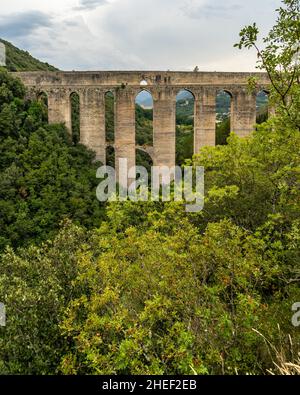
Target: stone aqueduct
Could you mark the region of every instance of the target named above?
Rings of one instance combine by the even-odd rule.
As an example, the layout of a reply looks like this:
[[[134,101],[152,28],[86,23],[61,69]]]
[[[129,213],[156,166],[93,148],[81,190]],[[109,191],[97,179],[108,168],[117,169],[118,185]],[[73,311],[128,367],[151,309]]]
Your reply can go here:
[[[231,130],[241,137],[249,135],[253,129],[256,119],[256,96],[259,91],[268,89],[269,82],[266,74],[262,73],[202,72],[138,72],[132,71],[116,72],[99,71],[101,72],[20,72],[14,74],[21,79],[28,89],[29,94],[36,97],[43,92],[47,94],[48,100],[48,116],[50,124],[64,122],[71,132],[71,112],[70,97],[71,93],[78,93],[80,100],[80,142],[95,151],[97,159],[105,163],[106,147],[105,118],[105,94],[109,91],[113,92],[115,97],[115,140],[114,144],[117,167],[118,158],[128,158],[128,167],[135,166],[136,143],[135,136],[135,99],[138,93],[145,89],[153,96],[153,146],[148,149],[155,166],[165,165],[170,167],[175,165],[176,96],[181,89],[189,90],[195,97],[194,118],[194,151],[198,152],[202,146],[215,145],[216,101],[217,91],[224,90],[231,95]],[[257,77],[257,92],[249,92],[247,88],[249,77]]]

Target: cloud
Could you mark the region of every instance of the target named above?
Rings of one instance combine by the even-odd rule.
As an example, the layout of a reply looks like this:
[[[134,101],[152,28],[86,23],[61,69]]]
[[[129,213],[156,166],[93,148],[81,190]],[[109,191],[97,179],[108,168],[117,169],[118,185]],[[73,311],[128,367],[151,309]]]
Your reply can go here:
[[[228,21],[218,20],[212,23],[209,18],[205,18],[200,23],[196,18],[192,18],[182,13],[182,0],[176,0],[129,0],[125,3],[121,1],[113,3],[110,7],[100,10],[88,20],[93,30],[101,39],[111,43],[112,48],[116,48],[124,53],[124,58],[138,56],[143,69],[193,69],[197,63],[201,69],[205,69],[207,63],[216,63],[218,67],[222,67],[222,63],[227,55],[232,57],[233,52],[234,34],[238,34],[240,28],[239,21],[233,21],[228,29]],[[208,3],[196,1],[188,2],[195,7],[204,6]],[[137,64],[133,64],[132,68],[137,68]]]
[[[198,0],[187,0],[182,8],[184,14],[189,17],[193,19],[208,18],[229,18],[234,17],[234,13],[242,9],[242,4],[231,4],[223,5],[225,4],[220,4],[219,0],[215,0],[214,2],[210,1],[210,5],[205,2],[200,4]]]
[[[107,0],[80,0],[79,5],[79,6],[73,8],[76,10],[92,10],[97,8],[106,4],[108,4]]]
[[[155,0],[71,0],[44,2],[36,0],[10,0],[6,5],[0,17],[0,37],[6,38],[22,49],[30,51],[32,55],[61,69],[74,70],[131,70],[136,69],[147,70],[151,69],[162,70],[192,70],[197,64],[201,70],[216,71],[241,71],[254,70],[256,62],[255,52],[242,52],[232,47],[238,39],[238,33],[242,27],[255,21],[262,27],[262,37],[273,24],[275,16],[275,9],[282,0],[254,0],[250,3],[240,0]],[[20,3],[24,8],[24,12],[20,12]],[[19,10],[17,14],[11,12]]]
[[[52,26],[52,17],[40,11],[33,11],[19,12],[0,16],[0,36],[10,39],[31,34],[31,33],[39,28],[50,27]]]

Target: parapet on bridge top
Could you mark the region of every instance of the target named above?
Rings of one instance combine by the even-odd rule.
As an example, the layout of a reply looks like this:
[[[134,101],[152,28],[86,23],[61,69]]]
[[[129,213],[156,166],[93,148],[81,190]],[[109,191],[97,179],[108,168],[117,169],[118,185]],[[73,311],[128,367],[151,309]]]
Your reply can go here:
[[[266,73],[258,72],[197,72],[175,71],[56,71],[50,71],[44,72],[38,71],[36,72],[16,72],[12,74],[20,78],[26,86],[99,86],[109,86],[113,87],[122,86],[122,87],[131,86],[135,87],[140,86],[171,86],[214,86],[218,87],[227,86],[246,86],[250,77],[256,77],[258,85],[263,86],[269,85],[269,80]]]

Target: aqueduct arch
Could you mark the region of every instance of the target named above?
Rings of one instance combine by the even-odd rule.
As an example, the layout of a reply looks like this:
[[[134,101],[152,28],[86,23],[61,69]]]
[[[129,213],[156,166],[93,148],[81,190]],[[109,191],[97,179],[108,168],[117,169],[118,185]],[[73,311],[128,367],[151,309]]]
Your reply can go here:
[[[241,137],[249,135],[254,128],[256,120],[256,94],[262,90],[268,90],[269,81],[266,73],[194,72],[163,72],[155,71],[151,72],[127,71],[122,72],[106,71],[98,72],[19,72],[13,74],[21,79],[29,91],[29,95],[35,96],[42,91],[48,95],[48,115],[50,124],[63,122],[71,132],[70,94],[74,92],[78,93],[80,100],[80,138],[82,143],[96,152],[97,159],[105,163],[106,145],[105,120],[105,93],[109,91],[113,92],[115,97],[115,140],[114,145],[116,158],[127,158],[129,167],[134,166],[136,145],[135,138],[135,99],[138,93],[145,87],[151,94],[153,98],[153,148],[150,153],[156,165],[174,166],[175,162],[176,96],[180,90],[188,90],[195,96],[194,115],[194,153],[198,152],[201,147],[208,145],[215,145],[216,99],[217,92],[223,90],[230,92],[232,96],[231,121],[231,130]],[[248,80],[251,76],[257,79],[257,92],[248,92]]]

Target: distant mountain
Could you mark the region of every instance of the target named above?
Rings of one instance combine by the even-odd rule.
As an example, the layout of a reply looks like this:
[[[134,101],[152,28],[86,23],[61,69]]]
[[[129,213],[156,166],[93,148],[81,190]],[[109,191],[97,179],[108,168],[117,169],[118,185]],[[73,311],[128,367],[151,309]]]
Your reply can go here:
[[[0,41],[5,45],[6,49],[6,66],[8,71],[57,71],[58,69],[48,64],[40,61],[31,56],[28,52],[19,49],[9,42],[2,39]]]

